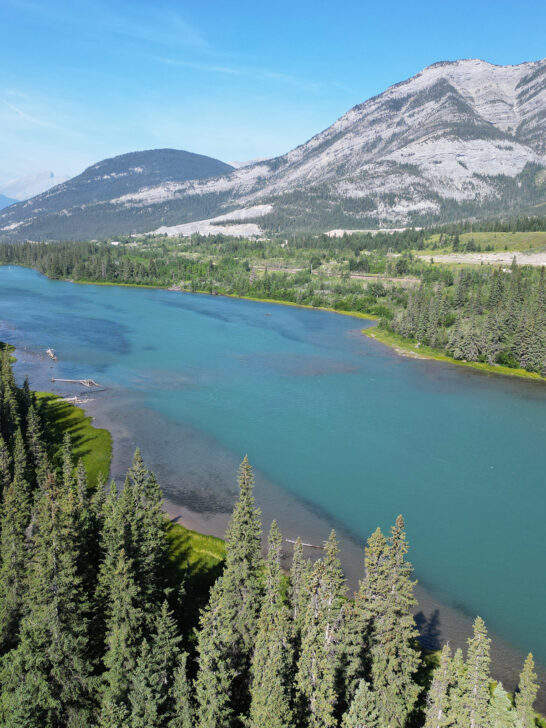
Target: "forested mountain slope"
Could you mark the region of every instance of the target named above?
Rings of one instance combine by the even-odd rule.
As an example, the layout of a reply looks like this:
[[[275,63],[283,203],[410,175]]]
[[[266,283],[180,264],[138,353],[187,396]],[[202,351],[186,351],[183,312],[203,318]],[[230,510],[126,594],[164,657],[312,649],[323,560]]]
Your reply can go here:
[[[13,207],[0,216],[0,226],[7,237],[22,236],[26,238],[53,239],[71,237],[80,238],[91,238],[102,235],[129,232],[135,227],[139,229],[162,219],[162,210],[156,209],[150,219],[150,212],[140,210],[129,219],[122,214],[122,208],[110,204],[113,199],[158,185],[180,184],[188,180],[201,180],[226,173],[233,169],[230,165],[210,157],[172,149],[157,149],[126,154],[103,160],[92,166],[79,175]]]

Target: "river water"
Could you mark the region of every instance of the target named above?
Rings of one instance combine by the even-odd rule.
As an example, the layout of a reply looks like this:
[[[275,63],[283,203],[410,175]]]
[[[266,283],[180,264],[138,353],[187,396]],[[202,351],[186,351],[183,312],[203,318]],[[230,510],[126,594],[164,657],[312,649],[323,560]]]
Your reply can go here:
[[[266,523],[276,516],[286,536],[320,543],[334,526],[340,532],[344,564],[353,587],[362,573],[363,543],[377,525],[387,530],[400,512],[405,517],[422,610],[417,618],[432,645],[445,638],[464,644],[473,616],[481,614],[494,636],[495,668],[509,686],[527,650],[546,665],[544,610],[546,599],[545,558],[546,388],[542,383],[484,374],[461,367],[402,357],[359,333],[368,322],[330,313],[234,299],[157,290],[81,285],[49,280],[31,270],[7,266],[0,269],[0,338],[18,346],[17,377],[29,375],[33,388],[79,395],[79,386],[51,384],[50,378],[94,378],[102,386],[86,409],[115,435],[114,477],[121,477],[136,444],[160,480],[172,512],[210,532],[222,533],[236,493],[235,477],[237,464],[246,453],[257,471],[257,495]],[[54,364],[43,353],[51,345],[59,357]]]

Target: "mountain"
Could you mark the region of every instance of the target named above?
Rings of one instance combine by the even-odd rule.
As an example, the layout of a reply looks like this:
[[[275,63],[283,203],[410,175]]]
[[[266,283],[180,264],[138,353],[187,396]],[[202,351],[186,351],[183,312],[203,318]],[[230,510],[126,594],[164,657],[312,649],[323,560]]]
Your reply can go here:
[[[348,111],[329,128],[283,156],[259,161],[225,173],[213,173],[206,178],[158,178],[126,191],[107,189],[100,180],[94,197],[80,186],[81,196],[76,204],[63,184],[55,190],[55,210],[41,197],[31,201],[32,210],[16,206],[0,216],[0,234],[11,237],[61,238],[70,235],[97,237],[109,233],[147,232],[225,216],[229,213],[255,207],[263,214],[259,225],[272,230],[385,227],[427,223],[503,213],[544,212],[546,205],[546,60],[499,67],[478,59],[437,63]]]
[[[181,184],[190,180],[199,181],[231,171],[231,166],[216,159],[170,148],[129,153],[103,160],[92,166],[79,175],[40,194],[25,202],[21,202],[0,215],[0,236],[6,239],[82,239],[131,232],[135,229],[146,229],[150,220],[154,223],[164,221],[161,205],[155,205],[151,215],[145,210],[132,211],[130,215],[126,215],[123,207],[110,202],[119,197],[138,193],[142,189],[156,188],[160,184],[162,189]]]
[[[2,209],[11,205],[18,201],[14,199],[12,199],[2,194],[0,194],[0,209]]]
[[[42,193],[54,186],[63,182],[70,178],[65,175],[56,175],[51,171],[44,171],[14,179],[0,185],[0,194],[4,195],[10,198],[14,201],[19,201],[26,200]]]

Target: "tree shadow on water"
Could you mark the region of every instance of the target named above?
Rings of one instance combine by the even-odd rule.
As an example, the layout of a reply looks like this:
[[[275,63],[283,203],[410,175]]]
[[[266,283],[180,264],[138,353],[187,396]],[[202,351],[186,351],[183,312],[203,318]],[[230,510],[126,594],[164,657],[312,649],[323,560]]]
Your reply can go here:
[[[442,645],[440,623],[440,614],[439,609],[435,609],[428,618],[423,611],[418,612],[414,617],[415,622],[419,632],[418,640],[422,647],[427,650],[434,651],[441,649]]]

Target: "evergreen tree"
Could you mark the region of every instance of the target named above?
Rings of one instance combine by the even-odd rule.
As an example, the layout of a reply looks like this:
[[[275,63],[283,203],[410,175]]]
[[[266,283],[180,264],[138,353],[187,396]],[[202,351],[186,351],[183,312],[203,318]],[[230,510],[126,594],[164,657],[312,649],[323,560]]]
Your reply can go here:
[[[22,433],[20,428],[18,428],[15,435],[15,441],[13,449],[13,478],[18,480],[20,483],[26,482],[27,470],[27,459],[26,450]]]
[[[425,717],[425,728],[443,728],[448,725],[447,718],[449,711],[449,691],[453,676],[451,661],[451,651],[449,645],[445,645],[442,650],[438,667],[435,669],[431,685],[427,695],[427,701]]]
[[[521,728],[534,728],[535,722],[535,716],[533,706],[537,694],[538,688],[537,677],[534,671],[534,663],[533,656],[530,652],[526,659],[520,676],[519,683],[515,698],[515,703],[518,717],[521,724]]]
[[[302,632],[301,654],[298,662],[296,680],[299,710],[308,716],[308,724],[310,728],[327,728],[336,725],[336,707],[337,703],[336,686],[340,664],[338,642],[341,635],[341,610],[346,588],[338,556],[338,544],[333,530],[325,547],[325,556],[315,562],[309,585],[309,599]]]
[[[34,405],[31,404],[28,408],[26,438],[29,470],[32,475],[31,482],[43,485],[47,474],[48,468],[46,449],[44,443],[40,419]]]
[[[520,728],[517,714],[513,707],[509,696],[503,688],[502,683],[498,682],[493,691],[488,709],[487,725],[491,728]]]
[[[16,646],[19,625],[25,603],[26,591],[27,541],[25,533],[30,517],[30,510],[25,485],[15,479],[5,492],[2,515],[0,553],[0,642],[2,650]]]
[[[290,594],[291,616],[293,626],[294,640],[297,648],[300,642],[301,630],[306,609],[308,592],[307,588],[311,570],[311,565],[309,560],[304,557],[301,538],[298,537],[294,545],[293,558],[290,573]]]
[[[342,723],[342,728],[378,728],[379,724],[379,712],[376,705],[374,695],[368,684],[365,680],[361,680],[358,686],[348,712],[344,715]]]
[[[388,595],[374,618],[372,656],[372,683],[380,714],[380,721],[382,725],[394,727],[404,725],[416,702],[420,689],[413,679],[419,668],[420,660],[416,643],[417,631],[412,614],[416,601],[413,594],[414,583],[411,578],[414,567],[405,559],[408,549],[403,518],[399,516],[391,531],[387,570]]]
[[[11,471],[12,459],[8,447],[0,434],[0,497],[8,487],[11,481]]]
[[[84,726],[89,719],[90,708],[91,666],[88,660],[88,642],[85,599],[77,571],[74,526],[69,505],[53,479],[49,477],[44,486],[38,505],[35,528],[33,557],[29,564],[27,612],[21,623],[20,641],[16,649],[4,659],[2,675],[4,687],[4,726],[25,726],[29,728],[56,728],[60,726]]]
[[[230,690],[231,706],[236,714],[246,714],[250,704],[249,684],[250,658],[253,650],[257,632],[257,623],[262,596],[261,524],[259,510],[255,507],[253,493],[254,476],[246,456],[239,469],[239,498],[235,506],[226,534],[226,561],[223,575],[212,595],[207,609],[211,613],[202,617],[199,641],[200,667],[197,679],[197,692],[200,720],[204,727],[215,723],[204,723],[215,709],[215,702],[205,705],[203,701],[208,701],[208,689],[204,682],[224,684],[224,675],[234,680]],[[212,679],[208,673],[211,665],[224,661],[220,680]],[[223,716],[225,708],[222,698],[218,700],[218,710]]]
[[[186,667],[187,657],[183,652],[180,657],[178,666],[175,672],[174,681],[172,691],[172,716],[166,728],[194,728],[193,713],[190,692],[190,688],[188,680]]]
[[[10,441],[13,436],[21,424],[18,404],[17,389],[11,366],[9,349],[5,346],[0,355],[0,433],[6,441]]]
[[[389,567],[389,559],[388,544],[379,527],[368,540],[365,556],[365,578],[361,582],[353,603],[349,608],[344,631],[345,679],[345,692],[348,703],[353,699],[361,679],[371,680],[371,651],[373,644],[374,619],[384,611],[384,605],[389,597]]]
[[[251,669],[252,674],[251,693],[250,726],[254,728],[287,728],[292,722],[290,703],[290,672],[292,665],[291,632],[288,608],[282,599],[281,586],[282,575],[280,562],[282,538],[274,520],[269,535],[269,550],[266,565],[266,583],[264,599],[258,623],[258,630]]]
[[[464,696],[466,711],[468,717],[470,728],[486,728],[487,724],[489,693],[490,640],[487,635],[485,624],[481,618],[477,617],[473,626],[474,632],[468,643],[467,666],[464,688]]]
[[[230,725],[234,712],[231,701],[232,684],[235,674],[230,662],[226,659],[230,638],[224,618],[222,602],[223,588],[223,577],[219,577],[212,588],[208,605],[201,615],[198,639],[198,672],[195,684],[195,693],[198,706],[196,726],[200,728],[225,728]]]
[[[129,698],[130,704],[130,728],[161,728],[163,722],[160,713],[160,692],[161,682],[155,670],[155,663],[154,656],[145,638],[142,644],[138,661],[132,677],[132,684]]]
[[[110,586],[106,642],[106,653],[103,660],[105,671],[102,677],[101,704],[99,725],[103,728],[110,728],[115,720],[119,721],[119,725],[126,725],[129,715],[129,695],[131,676],[136,666],[143,633],[143,615],[138,606],[138,591],[132,575],[132,565],[128,562],[123,548],[119,553],[113,574],[109,582]]]
[[[456,728],[468,725],[468,716],[465,703],[466,667],[461,649],[457,649],[451,661],[451,668],[449,697],[446,707],[446,714],[445,725]]]

